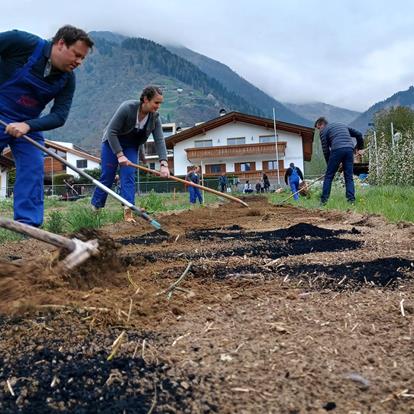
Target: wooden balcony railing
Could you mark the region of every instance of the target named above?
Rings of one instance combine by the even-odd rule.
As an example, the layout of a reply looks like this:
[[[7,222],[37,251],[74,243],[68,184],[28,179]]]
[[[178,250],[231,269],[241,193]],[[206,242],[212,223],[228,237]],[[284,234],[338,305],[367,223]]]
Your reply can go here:
[[[262,178],[263,171],[265,172],[270,179],[277,179],[277,171],[273,170],[269,171],[269,170],[262,171],[261,169],[260,171],[256,170],[257,171],[237,172],[228,172],[227,175],[236,176],[241,182],[244,180],[258,180]],[[221,175],[221,173],[205,173],[203,177],[217,177]],[[279,175],[281,180],[283,182],[286,169],[279,169]]]
[[[185,149],[189,161],[194,162],[199,160],[216,159],[236,158],[241,156],[258,155],[265,155],[269,154],[274,155],[276,154],[276,143],[257,143],[255,144],[233,145],[196,148],[189,148]],[[278,147],[279,157],[284,157],[285,154],[286,142],[279,142]]]

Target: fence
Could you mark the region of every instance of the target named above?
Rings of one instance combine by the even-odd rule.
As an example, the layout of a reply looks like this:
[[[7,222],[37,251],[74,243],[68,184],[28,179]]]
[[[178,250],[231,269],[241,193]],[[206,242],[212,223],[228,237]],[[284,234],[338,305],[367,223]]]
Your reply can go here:
[[[91,196],[96,186],[92,184],[74,184],[72,189],[66,185],[44,185],[44,192],[45,196],[58,196],[64,198],[71,198],[75,199],[80,196],[85,197]],[[161,181],[136,181],[136,194],[146,194],[151,192],[162,193],[186,192],[187,190],[186,185],[171,180]],[[243,182],[237,184],[235,180],[230,179],[228,187],[230,187],[232,192],[242,192],[244,184]],[[214,189],[219,189],[218,178],[209,178],[204,180],[204,186]],[[0,193],[7,197],[11,197],[13,194],[13,187],[1,188]],[[276,186],[272,185],[270,190],[274,192]],[[306,179],[312,179],[317,177],[307,176]],[[111,188],[115,191],[120,190],[114,186]],[[254,183],[252,183],[252,187],[254,188]]]
[[[65,198],[75,198],[79,196],[87,197],[92,195],[96,185],[90,184],[74,184],[72,189],[66,185],[44,185],[44,192],[45,196],[57,196]],[[152,191],[159,193],[187,192],[184,184],[169,180],[164,181],[136,181],[136,192],[139,194],[144,194],[149,193]],[[218,179],[205,179],[203,184],[207,187],[217,189],[218,187]],[[0,189],[1,193],[10,198],[13,194],[13,187],[9,187]],[[111,188],[115,191],[120,190],[114,186]]]

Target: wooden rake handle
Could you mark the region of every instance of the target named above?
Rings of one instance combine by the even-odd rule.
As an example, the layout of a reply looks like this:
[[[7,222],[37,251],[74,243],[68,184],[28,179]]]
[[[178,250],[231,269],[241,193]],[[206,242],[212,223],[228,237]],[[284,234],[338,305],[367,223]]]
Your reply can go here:
[[[238,198],[201,185],[188,181],[182,179],[170,174],[169,179],[182,183],[186,185],[192,186],[211,193],[216,195],[220,197],[226,198],[232,201],[239,203],[245,207],[249,207],[248,204]],[[143,166],[129,162],[128,165],[140,170],[150,173],[154,175],[161,176],[161,174],[159,171],[153,170]]]

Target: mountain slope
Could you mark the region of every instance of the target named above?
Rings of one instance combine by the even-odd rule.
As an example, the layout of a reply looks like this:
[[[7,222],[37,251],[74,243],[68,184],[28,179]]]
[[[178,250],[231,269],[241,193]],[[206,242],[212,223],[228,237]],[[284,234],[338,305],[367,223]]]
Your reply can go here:
[[[414,86],[410,86],[408,90],[404,91],[400,91],[383,101],[378,102],[371,107],[352,122],[351,126],[364,132],[369,128],[369,123],[372,122],[374,115],[378,112],[382,110],[397,106],[404,106],[409,108],[414,109]]]
[[[252,103],[263,111],[267,117],[272,117],[272,108],[275,107],[277,119],[287,122],[295,123],[308,126],[311,124],[310,120],[296,113],[288,108],[280,102],[271,97],[244,79],[227,66],[217,61],[195,52],[187,48],[168,45],[165,45],[169,50],[192,63],[209,76],[217,80],[230,91],[236,93],[247,101]]]
[[[175,121],[183,125],[191,125],[199,121],[204,121],[217,116],[220,108],[225,107],[229,110],[234,110],[259,115],[265,115],[258,107],[227,89],[215,79],[208,76],[193,64],[172,53],[162,46],[149,40],[136,38],[126,38],[120,43],[111,42],[95,35],[96,46],[94,51],[76,72],[77,86],[70,115],[65,127],[46,133],[48,138],[65,141],[70,141],[91,150],[99,148],[103,129],[120,103],[127,99],[138,99],[142,88],[150,83],[161,86],[164,92],[165,100],[160,112],[164,122]]]
[[[320,102],[315,102],[304,104],[294,104],[285,102],[284,105],[293,111],[297,113],[303,117],[312,121],[316,120],[318,117],[322,116],[326,117],[329,121],[334,122],[341,122],[347,124],[349,124],[357,118],[361,113],[356,111],[354,111],[339,107]]]

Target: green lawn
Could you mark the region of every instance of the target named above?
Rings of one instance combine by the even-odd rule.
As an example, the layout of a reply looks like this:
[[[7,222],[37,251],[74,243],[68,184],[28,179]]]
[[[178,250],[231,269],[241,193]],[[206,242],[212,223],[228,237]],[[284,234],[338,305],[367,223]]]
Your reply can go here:
[[[106,224],[119,222],[123,220],[123,211],[119,202],[109,197],[105,208],[98,213],[93,212],[90,205],[90,197],[71,202],[61,201],[53,197],[47,197],[45,200],[45,211],[43,228],[54,233],[66,234],[75,232],[82,228],[98,228]],[[154,193],[150,193],[136,198],[137,204],[144,209],[151,215],[161,211],[182,210],[190,208],[188,193],[175,193],[177,194],[164,193],[158,194]],[[0,200],[0,216],[13,218],[13,205],[11,199]],[[23,239],[19,234],[0,228],[0,243],[10,241],[17,241]],[[214,202],[218,200],[215,196],[205,193],[205,200],[206,204]],[[202,208],[198,203],[194,208]]]
[[[381,214],[393,223],[403,221],[414,222],[414,187],[383,186],[385,187],[357,187],[357,200],[354,206],[349,205],[345,199],[344,190],[337,182],[333,188],[330,200],[326,206],[321,207],[319,201],[321,190],[313,188],[309,198],[301,198],[296,202],[292,199],[285,203],[313,209],[318,208],[333,210],[350,210],[360,213]],[[120,222],[123,218],[122,209],[118,201],[108,198],[107,206],[98,214],[94,213],[90,207],[90,197],[73,202],[67,202],[48,197],[45,201],[45,216],[43,228],[52,232],[65,234],[75,232],[82,228],[98,228],[106,224]],[[143,207],[151,215],[161,211],[184,210],[190,207],[187,193],[163,193],[159,194],[151,193],[137,198],[137,205]],[[13,217],[13,210],[12,199],[0,200],[0,215],[7,217]],[[21,235],[0,228],[0,243],[8,241],[20,241]],[[273,203],[279,203],[291,194],[287,189],[283,194],[268,193],[269,200]],[[209,204],[218,201],[217,196],[205,193],[205,203]],[[196,204],[195,208],[203,208]],[[239,197],[241,194],[232,194]]]
[[[399,222],[401,221],[414,222],[414,187],[388,186],[373,186],[365,187],[357,186],[356,193],[356,202],[354,206],[350,205],[346,202],[344,188],[337,184],[333,187],[331,196],[326,206],[320,207],[320,201],[321,189],[313,189],[309,198],[301,198],[296,202],[292,199],[288,201],[289,204],[296,205],[307,208],[320,208],[332,210],[349,210],[361,213],[378,214],[382,215],[392,222]],[[290,195],[289,191],[281,194],[270,194],[269,197],[272,203],[278,203]]]

